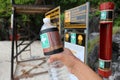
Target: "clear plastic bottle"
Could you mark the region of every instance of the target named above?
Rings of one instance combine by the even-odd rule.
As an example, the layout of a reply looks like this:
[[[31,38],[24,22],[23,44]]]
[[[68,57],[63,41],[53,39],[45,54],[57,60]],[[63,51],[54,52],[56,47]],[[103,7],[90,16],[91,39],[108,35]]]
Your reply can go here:
[[[49,72],[51,79],[52,80],[70,80],[69,76],[69,72],[66,66],[60,61],[55,61],[52,63],[48,64],[49,68]]]
[[[48,18],[44,18],[43,20],[44,24],[41,29],[40,37],[42,44],[44,54],[46,57],[46,59],[49,59],[50,55],[54,55],[55,54],[63,51],[63,47],[60,36],[58,30],[56,31],[55,27],[56,29],[56,27],[51,25],[50,19]],[[48,70],[49,69],[48,71],[50,75],[50,77],[51,79],[49,80],[70,80],[69,76],[69,72],[66,66],[60,61],[55,61],[51,63],[48,63],[48,68],[49,66]],[[53,31],[52,30],[51,32],[52,28],[54,28]],[[43,36],[45,35],[48,37]],[[45,39],[46,38],[48,39]],[[45,41],[46,40],[48,41]],[[58,46],[60,47],[57,47]]]

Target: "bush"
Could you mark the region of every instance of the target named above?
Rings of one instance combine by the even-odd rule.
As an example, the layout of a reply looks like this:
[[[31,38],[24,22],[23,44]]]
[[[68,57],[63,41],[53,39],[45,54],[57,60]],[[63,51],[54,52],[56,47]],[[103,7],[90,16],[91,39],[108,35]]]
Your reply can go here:
[[[115,19],[114,24],[114,25],[120,27],[120,15]]]

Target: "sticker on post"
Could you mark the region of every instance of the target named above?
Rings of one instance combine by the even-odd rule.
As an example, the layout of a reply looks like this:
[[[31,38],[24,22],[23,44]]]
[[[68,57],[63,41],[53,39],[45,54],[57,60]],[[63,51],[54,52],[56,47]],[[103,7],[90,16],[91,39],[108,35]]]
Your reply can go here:
[[[100,60],[99,60],[99,67],[102,69],[104,69],[104,64],[105,66],[104,61]]]
[[[101,20],[106,20],[107,16],[107,12],[106,11],[102,11],[101,14]]]

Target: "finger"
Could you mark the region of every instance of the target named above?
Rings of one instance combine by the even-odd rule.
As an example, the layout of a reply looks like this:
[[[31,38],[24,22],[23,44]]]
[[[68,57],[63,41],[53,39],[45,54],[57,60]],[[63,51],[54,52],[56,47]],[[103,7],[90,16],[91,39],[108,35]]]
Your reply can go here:
[[[48,60],[49,63],[51,63],[57,60],[62,60],[62,56],[63,58],[62,53],[60,53],[58,54],[51,55],[49,59]]]
[[[63,51],[64,54],[73,55],[72,51],[70,49],[66,48],[64,48],[64,53]]]

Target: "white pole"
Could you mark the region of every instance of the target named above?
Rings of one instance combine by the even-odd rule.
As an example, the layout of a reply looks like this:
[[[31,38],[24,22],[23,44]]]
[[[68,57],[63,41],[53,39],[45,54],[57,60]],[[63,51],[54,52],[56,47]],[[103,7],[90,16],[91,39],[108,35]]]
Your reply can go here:
[[[86,65],[88,61],[87,62],[88,53],[87,49],[88,51],[88,36],[89,24],[89,11],[90,3],[88,2],[86,3],[87,7],[87,8],[86,12],[87,10],[86,15],[86,32],[85,30],[86,37],[86,42],[85,47],[86,45],[85,56],[85,61]]]

